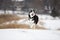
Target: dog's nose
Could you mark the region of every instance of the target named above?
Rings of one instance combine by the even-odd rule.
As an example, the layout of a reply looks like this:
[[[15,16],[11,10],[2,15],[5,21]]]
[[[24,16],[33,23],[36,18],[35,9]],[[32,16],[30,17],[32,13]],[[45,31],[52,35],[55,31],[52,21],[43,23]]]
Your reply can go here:
[[[33,14],[32,15],[33,17]]]

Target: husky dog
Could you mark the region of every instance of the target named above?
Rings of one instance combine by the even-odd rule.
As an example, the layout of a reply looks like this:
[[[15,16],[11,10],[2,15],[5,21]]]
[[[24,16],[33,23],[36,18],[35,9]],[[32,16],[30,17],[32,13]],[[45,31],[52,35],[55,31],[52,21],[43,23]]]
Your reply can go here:
[[[33,24],[31,25],[31,29],[33,26],[35,27],[37,24],[39,19],[34,10],[31,10],[28,16],[29,17],[29,20],[33,21]],[[34,24],[34,25],[33,25]]]

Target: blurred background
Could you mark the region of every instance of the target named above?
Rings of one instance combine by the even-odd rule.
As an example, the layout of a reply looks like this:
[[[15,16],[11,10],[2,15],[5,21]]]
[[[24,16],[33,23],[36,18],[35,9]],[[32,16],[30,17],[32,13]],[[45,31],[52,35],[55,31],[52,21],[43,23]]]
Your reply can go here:
[[[13,12],[13,14],[16,13],[27,12],[29,12],[30,9],[35,9],[38,14],[50,14],[54,16],[60,16],[60,0],[0,0],[0,13],[2,13]],[[21,11],[22,12],[20,12],[20,11]],[[55,14],[57,15],[54,15]]]

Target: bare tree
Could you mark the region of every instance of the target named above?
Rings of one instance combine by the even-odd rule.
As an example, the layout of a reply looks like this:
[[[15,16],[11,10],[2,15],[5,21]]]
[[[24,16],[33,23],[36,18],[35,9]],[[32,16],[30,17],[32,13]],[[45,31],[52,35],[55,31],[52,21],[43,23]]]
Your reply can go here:
[[[53,7],[51,15],[54,17],[59,16],[60,16],[59,9],[60,11],[60,5],[59,7],[60,3],[60,0],[53,0],[53,4],[52,7]]]

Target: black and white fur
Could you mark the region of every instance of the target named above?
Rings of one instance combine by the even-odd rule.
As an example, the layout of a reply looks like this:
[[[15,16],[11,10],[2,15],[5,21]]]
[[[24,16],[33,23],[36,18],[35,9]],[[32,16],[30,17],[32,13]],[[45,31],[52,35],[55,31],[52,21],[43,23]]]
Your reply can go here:
[[[33,20],[35,24],[37,24],[39,20],[38,16],[36,14],[32,17],[32,21]]]
[[[36,14],[33,10],[31,10],[28,16],[30,21],[30,18],[32,22],[33,20],[33,24],[36,26],[39,20],[38,16]],[[32,24],[31,29],[33,26]]]
[[[32,10],[31,10],[28,15],[29,19],[33,19],[32,18],[35,14],[36,13]]]

